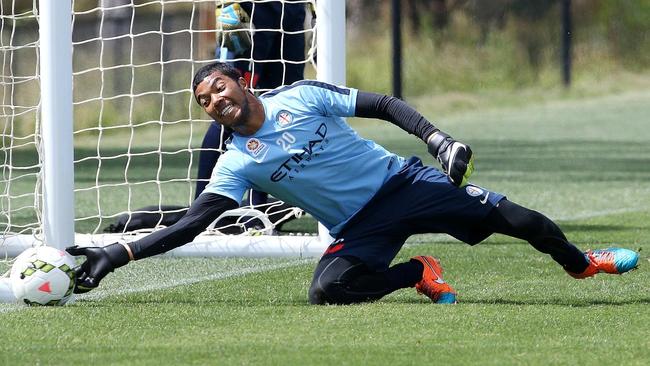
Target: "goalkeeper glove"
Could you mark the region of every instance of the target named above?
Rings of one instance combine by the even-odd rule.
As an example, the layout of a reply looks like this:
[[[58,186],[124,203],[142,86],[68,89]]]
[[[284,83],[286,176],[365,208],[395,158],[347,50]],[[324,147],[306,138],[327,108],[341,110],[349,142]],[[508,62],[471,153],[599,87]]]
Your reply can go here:
[[[66,251],[73,256],[86,256],[86,261],[79,267],[75,268],[76,284],[74,292],[78,294],[87,292],[92,290],[99,286],[100,281],[109,273],[115,269],[128,263],[131,258],[130,253],[123,244],[115,243],[104,247],[87,247],[73,246],[66,248]]]
[[[218,7],[216,11],[217,48],[226,48],[236,56],[244,56],[251,46],[250,29],[250,17],[246,12],[237,2],[223,7]]]
[[[438,130],[434,134],[430,136],[427,143],[429,153],[439,161],[444,171],[454,185],[462,187],[468,184],[468,180],[474,169],[473,160],[473,154],[471,148],[467,145],[455,140],[450,136]]]

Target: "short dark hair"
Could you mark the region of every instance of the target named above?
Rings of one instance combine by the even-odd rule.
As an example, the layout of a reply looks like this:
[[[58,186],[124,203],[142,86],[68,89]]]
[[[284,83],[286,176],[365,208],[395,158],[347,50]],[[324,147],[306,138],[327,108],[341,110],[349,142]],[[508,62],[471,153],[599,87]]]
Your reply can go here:
[[[241,77],[239,70],[227,63],[221,62],[216,62],[209,64],[202,67],[195,73],[193,80],[192,87],[193,93],[195,96],[196,89],[199,84],[208,76],[217,71],[226,76],[236,81]]]

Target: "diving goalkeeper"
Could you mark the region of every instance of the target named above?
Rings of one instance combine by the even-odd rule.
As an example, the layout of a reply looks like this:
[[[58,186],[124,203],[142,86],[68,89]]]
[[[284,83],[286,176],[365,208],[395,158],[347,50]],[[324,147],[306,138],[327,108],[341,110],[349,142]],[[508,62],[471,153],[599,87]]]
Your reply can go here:
[[[256,97],[235,68],[223,63],[214,63],[201,68],[194,77],[193,88],[196,100],[210,117],[234,131],[232,140],[215,167],[210,183],[178,223],[129,244],[115,243],[102,248],[69,247],[67,251],[74,255],[84,255],[88,259],[76,270],[78,294],[94,289],[108,273],[132,260],[138,260],[162,253],[189,242],[224,211],[237,207],[246,189],[251,187],[271,194],[310,213],[328,228],[335,239],[325,252],[316,267],[309,293],[311,304],[347,304],[375,300],[401,288],[413,287],[436,303],[456,303],[456,291],[442,279],[442,269],[438,259],[424,255],[391,266],[392,261],[408,237],[418,233],[446,233],[470,245],[477,244],[495,232],[526,240],[537,250],[548,255],[574,278],[586,278],[601,272],[619,274],[635,268],[639,255],[630,249],[614,248],[583,252],[569,242],[557,225],[540,213],[523,207],[505,198],[502,194],[467,183],[473,168],[472,149],[434,126],[415,110],[399,99],[315,81],[300,81]],[[343,119],[352,116],[386,120],[423,140],[434,158],[440,162],[443,171],[426,165],[417,157],[403,158],[368,140],[362,139]]]

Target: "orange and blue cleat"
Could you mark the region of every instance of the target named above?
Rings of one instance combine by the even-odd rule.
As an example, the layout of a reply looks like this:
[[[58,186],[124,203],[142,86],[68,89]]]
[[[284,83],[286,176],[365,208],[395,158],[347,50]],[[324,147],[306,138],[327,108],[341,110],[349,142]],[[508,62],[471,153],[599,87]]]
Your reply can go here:
[[[422,278],[419,282],[414,285],[419,294],[423,294],[430,298],[434,303],[443,304],[457,304],[456,293],[451,286],[442,279],[442,273],[443,271],[438,259],[430,256],[418,256],[411,258],[422,263],[424,267]]]
[[[598,273],[618,274],[622,274],[637,268],[639,256],[637,252],[628,249],[620,248],[605,248],[607,249],[593,250],[589,250],[585,252],[585,256],[589,262],[588,267],[581,273],[566,272],[574,278],[581,279],[591,277]]]

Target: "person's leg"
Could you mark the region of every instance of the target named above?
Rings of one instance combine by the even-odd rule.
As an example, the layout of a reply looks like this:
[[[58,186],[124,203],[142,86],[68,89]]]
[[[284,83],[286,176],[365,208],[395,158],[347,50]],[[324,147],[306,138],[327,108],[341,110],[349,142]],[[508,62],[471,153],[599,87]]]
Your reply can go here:
[[[253,54],[255,73],[259,75],[259,83],[256,87],[263,90],[276,88],[303,79],[304,64],[295,62],[302,62],[305,58],[305,40],[304,33],[298,33],[304,29],[305,5],[301,3],[297,4],[288,3],[284,4],[272,2],[256,4],[252,22],[258,30],[253,34],[254,47]],[[274,29],[268,31],[262,29]]]
[[[305,64],[303,63],[305,59],[305,38],[304,33],[300,33],[296,34],[285,34],[283,42],[283,57],[288,61],[294,61],[284,63],[284,77],[283,84],[288,85],[300,80],[304,79],[304,72]]]
[[[256,59],[255,70],[259,76],[257,88],[263,91],[274,89],[286,84],[284,82],[285,72],[284,67],[281,61],[281,53],[282,35],[277,32],[265,32],[265,34],[260,36],[261,39],[264,35],[264,41],[271,47],[263,57]],[[260,62],[263,60],[267,62]]]
[[[198,197],[207,185],[212,173],[214,167],[221,154],[225,149],[225,142],[229,137],[233,133],[226,129],[223,129],[221,125],[215,122],[212,122],[207,130],[202,143],[199,159],[195,197]]]
[[[326,250],[316,270],[310,293],[310,302],[315,303],[349,303],[376,300],[400,288],[419,286],[418,290],[437,303],[451,303],[455,302],[455,291],[441,279],[442,270],[437,259],[427,256],[417,256],[406,262],[390,266],[406,239],[414,233],[443,232],[448,226],[445,222],[459,220],[448,217],[448,195],[457,190],[439,170],[423,166],[418,158],[408,160],[400,172],[389,180],[380,190],[336,235],[337,240]],[[486,203],[478,203],[481,197],[474,196],[475,203],[466,203],[463,208],[478,207],[487,212]],[[454,293],[454,298],[444,297],[444,293]],[[358,258],[358,262],[351,263],[349,258]],[[458,230],[466,231],[466,222]]]
[[[311,286],[309,290],[309,303],[314,304],[350,304],[376,300],[400,288],[412,287],[422,278],[423,264],[414,260],[394,265],[384,271],[375,271],[371,269],[359,259],[351,256],[343,256],[341,257],[330,257],[321,259],[316,268]]]
[[[481,225],[494,232],[503,234],[527,241],[536,249],[541,252],[549,255],[566,270],[573,273],[582,273],[587,267],[589,263],[584,254],[575,246],[569,242],[559,227],[552,221],[541,213],[526,208],[504,199],[488,214]]]
[[[267,204],[268,202],[268,193],[263,192],[254,190],[252,190],[249,197],[249,202],[248,202],[251,206],[255,206]]]
[[[253,45],[251,57],[253,61],[251,71],[256,81],[254,85],[255,89],[263,92],[280,86],[281,82],[276,81],[279,76],[272,65],[275,65],[280,57],[280,39],[281,33],[275,30],[280,28],[281,10],[281,4],[273,2],[263,3],[255,4],[251,14],[251,22],[257,30],[252,35]]]

